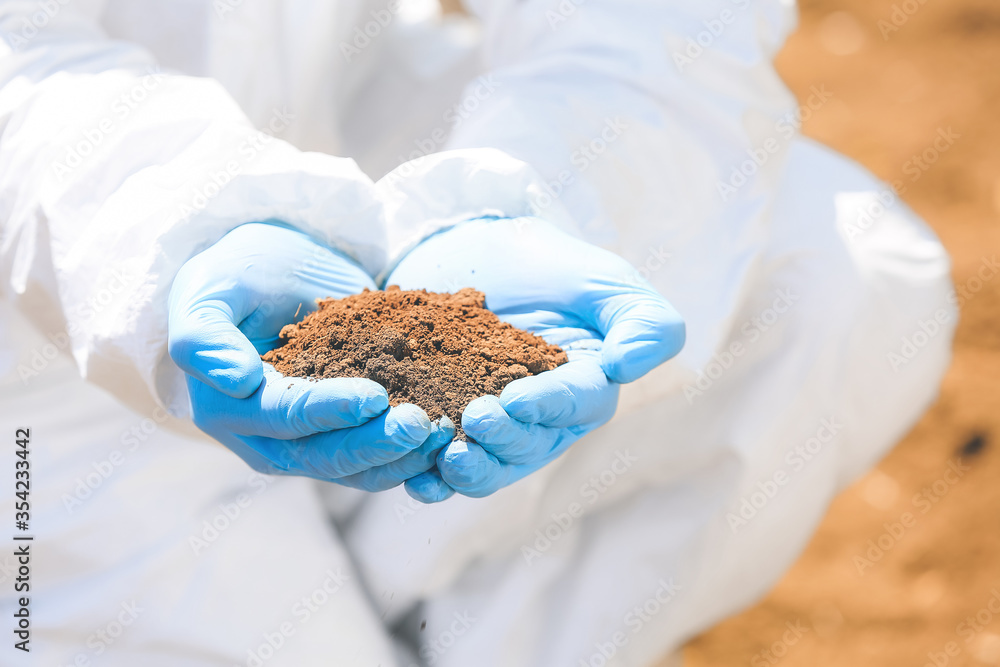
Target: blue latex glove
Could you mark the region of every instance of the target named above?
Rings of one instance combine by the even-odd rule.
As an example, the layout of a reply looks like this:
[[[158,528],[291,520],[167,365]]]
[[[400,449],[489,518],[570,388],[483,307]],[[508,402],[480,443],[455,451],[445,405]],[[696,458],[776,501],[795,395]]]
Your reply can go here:
[[[174,280],[169,299],[169,354],[186,375],[195,425],[225,445],[260,473],[306,476],[373,491],[387,489],[433,467],[437,453],[454,435],[453,423],[432,424],[424,412],[412,404],[390,409],[386,389],[367,379],[342,378],[313,381],[284,377],[258,355],[277,346],[281,327],[315,309],[317,298],[347,296],[375,286],[369,276],[353,261],[280,224],[252,223],[236,228],[211,247],[186,262]]]
[[[571,237],[538,218],[515,219],[486,219],[467,222],[428,238],[403,258],[385,282],[405,288],[455,292],[462,287],[475,287],[486,294],[486,305],[504,321],[537,334],[566,350],[570,361],[554,370],[514,381],[505,387],[500,397],[487,396],[474,400],[463,413],[462,427],[473,442],[453,441],[437,456],[438,469],[406,481],[408,493],[422,502],[435,502],[449,496],[452,489],[471,497],[487,496],[537,470],[561,455],[572,443],[612,418],[617,405],[618,384],[634,381],[680,351],[686,335],[681,315],[619,256]]]

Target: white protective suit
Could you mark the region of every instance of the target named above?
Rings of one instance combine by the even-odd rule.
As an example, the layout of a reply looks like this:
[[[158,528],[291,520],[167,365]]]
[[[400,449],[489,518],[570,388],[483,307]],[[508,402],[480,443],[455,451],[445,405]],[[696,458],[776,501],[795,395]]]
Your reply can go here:
[[[836,492],[879,459],[927,407],[948,362],[954,313],[947,256],[934,236],[887,188],[847,159],[798,136],[797,106],[770,63],[795,21],[792,0],[469,0],[471,18],[441,15],[433,3],[370,0],[0,0],[0,426],[3,479],[13,480],[15,428],[31,428],[32,653],[0,647],[3,665],[222,666],[653,666],[691,636],[761,596],[797,557]],[[277,217],[349,253],[373,275],[384,275],[405,250],[438,228],[484,214],[515,216],[533,212],[628,259],[687,319],[688,343],[681,355],[623,391],[618,415],[551,466],[489,498],[420,506],[399,490],[370,496],[301,479],[261,477],[192,427],[182,375],[166,355],[166,293],[180,265],[241,223]],[[15,606],[13,547],[0,555],[0,615],[8,625]],[[13,522],[13,487],[5,481],[0,517]],[[817,88],[808,102],[818,110],[835,91]]]

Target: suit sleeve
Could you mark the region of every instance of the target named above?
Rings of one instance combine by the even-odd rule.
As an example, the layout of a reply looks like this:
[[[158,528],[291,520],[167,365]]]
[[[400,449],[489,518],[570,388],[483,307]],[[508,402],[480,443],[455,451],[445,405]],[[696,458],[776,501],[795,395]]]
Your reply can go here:
[[[263,128],[254,127],[222,86],[211,80],[162,71],[150,54],[136,45],[110,40],[103,34],[87,2],[5,0],[0,5],[0,231],[0,293],[52,339],[66,342],[83,376],[146,415],[160,405],[181,416],[189,410],[182,374],[168,358],[166,295],[180,265],[242,223],[279,219],[352,256],[373,276],[385,263],[385,222],[372,183],[351,160],[299,151],[274,136],[289,122],[295,110],[279,109]]]

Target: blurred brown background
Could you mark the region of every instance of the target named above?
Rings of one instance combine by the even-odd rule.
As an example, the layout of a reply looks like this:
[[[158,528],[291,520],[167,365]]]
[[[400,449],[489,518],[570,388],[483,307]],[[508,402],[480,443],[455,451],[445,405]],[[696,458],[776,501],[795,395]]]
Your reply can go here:
[[[836,96],[806,123],[804,132],[860,161],[881,178],[906,182],[905,200],[933,227],[953,256],[953,278],[971,296],[962,308],[953,364],[936,403],[903,442],[875,470],[842,493],[800,560],[765,600],[692,641],[685,652],[686,667],[749,665],[809,666],[1000,665],[1000,612],[1000,597],[1000,339],[1000,275],[980,283],[975,276],[985,260],[1000,255],[1000,12],[999,0],[801,0],[801,26],[777,61],[792,90],[806,94],[811,85],[824,85]],[[917,522],[898,539],[882,538],[891,547],[861,575],[856,561],[907,511]],[[925,170],[909,160],[932,146],[939,129],[951,129],[960,136],[951,148]],[[793,645],[783,639],[789,621],[806,631]],[[961,476],[946,472],[957,459],[970,469]]]

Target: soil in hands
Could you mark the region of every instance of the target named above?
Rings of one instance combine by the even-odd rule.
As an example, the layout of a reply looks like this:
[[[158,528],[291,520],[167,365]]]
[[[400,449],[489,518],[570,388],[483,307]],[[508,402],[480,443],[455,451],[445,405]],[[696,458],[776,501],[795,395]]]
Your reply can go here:
[[[358,377],[371,379],[386,388],[392,406],[413,402],[424,410],[432,420],[446,414],[456,425],[461,438],[461,416],[465,407],[474,399],[487,394],[498,395],[510,381],[556,368],[568,360],[564,351],[537,336],[503,322],[485,307],[485,294],[467,287],[454,294],[402,290],[392,285],[385,291],[368,291],[341,299],[321,299],[318,309],[299,322],[282,328],[280,346],[262,357],[285,376],[316,378]]]

